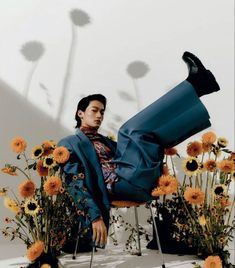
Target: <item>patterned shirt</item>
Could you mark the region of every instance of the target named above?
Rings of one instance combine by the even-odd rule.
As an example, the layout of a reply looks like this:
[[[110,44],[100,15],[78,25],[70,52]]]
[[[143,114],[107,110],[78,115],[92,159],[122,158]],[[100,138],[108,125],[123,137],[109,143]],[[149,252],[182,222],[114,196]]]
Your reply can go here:
[[[103,139],[101,135],[97,133],[97,130],[93,128],[83,127],[79,128],[90,140],[93,144],[100,162],[101,167],[104,179],[104,181],[109,192],[111,193],[112,189],[112,185],[115,180],[117,177],[115,173],[116,165],[116,164],[111,162],[111,159],[112,161],[114,155],[110,148],[105,144]]]

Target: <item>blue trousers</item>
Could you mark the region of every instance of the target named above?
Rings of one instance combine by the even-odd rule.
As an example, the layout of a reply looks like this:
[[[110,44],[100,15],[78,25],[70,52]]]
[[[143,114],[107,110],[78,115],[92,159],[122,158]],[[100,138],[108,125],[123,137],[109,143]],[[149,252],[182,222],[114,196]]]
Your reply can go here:
[[[151,191],[155,186],[159,177],[162,175],[162,167],[164,155],[164,149],[175,146],[186,139],[211,125],[209,119],[209,115],[205,107],[199,99],[193,86],[186,80],[181,83],[130,119],[120,128],[118,133],[117,150],[113,162],[117,163],[116,173],[119,179],[114,183],[113,190],[116,199],[124,199],[138,201],[147,201],[152,199],[151,195]]]

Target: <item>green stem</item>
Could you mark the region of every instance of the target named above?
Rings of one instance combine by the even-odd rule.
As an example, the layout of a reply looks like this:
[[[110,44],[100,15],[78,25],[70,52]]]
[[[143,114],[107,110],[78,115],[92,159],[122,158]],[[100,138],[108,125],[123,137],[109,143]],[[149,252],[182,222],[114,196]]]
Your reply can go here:
[[[29,167],[29,163],[27,158],[25,154],[25,153],[24,151],[23,155],[25,159],[27,166],[28,174],[27,178],[31,178],[30,170]]]
[[[16,170],[17,169],[24,174],[27,179],[29,179],[31,178],[27,175],[29,174],[27,174],[20,168],[15,166]]]

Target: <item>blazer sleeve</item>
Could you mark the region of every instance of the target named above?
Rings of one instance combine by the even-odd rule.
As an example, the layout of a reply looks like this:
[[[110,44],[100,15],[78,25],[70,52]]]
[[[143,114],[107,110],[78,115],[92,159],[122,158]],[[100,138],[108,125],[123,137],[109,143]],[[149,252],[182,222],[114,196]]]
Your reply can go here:
[[[70,157],[68,161],[62,166],[63,173],[65,178],[65,182],[69,193],[72,197],[79,210],[84,210],[84,212],[88,214],[91,222],[98,218],[102,216],[101,211],[95,202],[92,196],[87,189],[84,184],[85,178],[85,171],[81,161],[77,155],[74,151],[72,146],[68,140],[64,139],[58,143],[58,146],[63,146],[68,149],[70,153]]]

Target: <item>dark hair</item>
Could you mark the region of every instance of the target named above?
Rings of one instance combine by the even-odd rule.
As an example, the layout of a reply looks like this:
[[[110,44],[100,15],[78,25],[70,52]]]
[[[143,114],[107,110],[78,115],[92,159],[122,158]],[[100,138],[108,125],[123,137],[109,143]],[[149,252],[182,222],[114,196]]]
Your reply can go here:
[[[84,112],[88,106],[89,106],[90,102],[95,100],[101,102],[104,106],[104,110],[106,107],[106,97],[101,94],[91,94],[93,95],[89,95],[83,98],[78,102],[77,109],[75,115],[75,119],[77,122],[77,126],[76,124],[75,128],[79,128],[81,125],[81,120],[79,116],[78,115],[78,111],[80,110]]]

